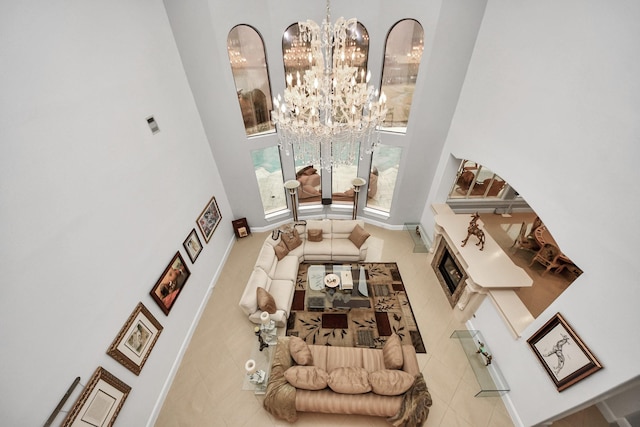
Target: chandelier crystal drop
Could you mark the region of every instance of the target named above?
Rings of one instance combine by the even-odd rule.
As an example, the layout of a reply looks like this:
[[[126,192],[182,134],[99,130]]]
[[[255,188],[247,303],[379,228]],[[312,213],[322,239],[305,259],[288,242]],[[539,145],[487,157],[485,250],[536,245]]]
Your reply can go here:
[[[378,130],[387,115],[386,96],[369,84],[370,73],[354,65],[356,52],[348,47],[348,41],[356,38],[357,20],[340,18],[332,25],[330,18],[330,4],[328,0],[325,19],[321,26],[310,20],[298,23],[301,44],[309,46],[307,57],[308,67],[302,75],[298,70],[295,76],[290,73],[286,76],[286,86],[283,96],[274,97],[272,119],[278,131],[280,149],[288,156],[292,151],[298,164],[309,164],[327,170],[338,165],[351,165],[360,155],[372,153],[379,140]],[[296,57],[301,54],[297,44]]]

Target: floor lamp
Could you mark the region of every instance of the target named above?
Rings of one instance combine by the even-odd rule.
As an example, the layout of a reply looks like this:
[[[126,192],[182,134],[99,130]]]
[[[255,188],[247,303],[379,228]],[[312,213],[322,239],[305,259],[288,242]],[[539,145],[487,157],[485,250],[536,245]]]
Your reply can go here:
[[[299,181],[295,180],[289,180],[284,183],[284,187],[288,190],[290,196],[291,202],[291,207],[293,215],[293,221],[296,222],[298,221],[298,213],[296,199],[297,188],[301,185]]]
[[[353,220],[357,219],[357,213],[359,194],[361,187],[365,185],[366,184],[366,180],[362,178],[357,177],[352,180],[352,183],[354,191],[354,198],[353,213],[352,218]]]

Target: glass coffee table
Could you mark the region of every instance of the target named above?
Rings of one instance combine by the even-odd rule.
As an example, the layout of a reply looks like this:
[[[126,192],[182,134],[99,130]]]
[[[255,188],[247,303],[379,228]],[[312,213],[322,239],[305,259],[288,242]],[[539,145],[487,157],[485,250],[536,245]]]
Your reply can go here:
[[[305,299],[305,306],[308,311],[323,311],[329,308],[340,309],[363,308],[370,308],[369,290],[366,278],[367,274],[365,267],[357,264],[325,264],[321,265],[312,265],[308,266]]]

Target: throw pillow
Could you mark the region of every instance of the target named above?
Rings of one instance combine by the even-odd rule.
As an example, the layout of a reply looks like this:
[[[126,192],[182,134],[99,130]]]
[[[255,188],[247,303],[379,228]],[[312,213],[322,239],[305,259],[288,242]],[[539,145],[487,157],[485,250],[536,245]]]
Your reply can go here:
[[[336,393],[351,394],[360,394],[370,392],[372,389],[368,379],[368,373],[364,368],[354,367],[341,367],[333,370],[329,373],[329,377],[327,382],[329,387]]]
[[[307,366],[313,364],[313,358],[310,350],[306,342],[302,339],[298,337],[291,336],[289,340],[289,350],[292,357],[295,362],[299,365]]]
[[[403,356],[401,340],[397,334],[393,333],[387,340],[383,348],[383,356],[385,367],[388,369],[401,369],[403,365]]]
[[[313,390],[320,390],[327,387],[328,373],[324,370],[318,367],[312,366],[292,366],[285,371],[284,374],[285,379],[293,386],[298,389]]]
[[[357,248],[361,247],[370,235],[370,234],[363,229],[358,223],[354,228],[349,236],[349,240],[351,240]]]
[[[309,230],[308,231],[308,241],[315,242],[320,242],[323,240],[322,229],[311,229]]]
[[[298,231],[294,228],[290,231],[286,231],[282,233],[282,240],[290,252],[302,244]]]
[[[258,287],[256,292],[258,308],[262,311],[267,311],[270,315],[276,313],[277,307],[274,299],[272,295],[268,293],[268,291],[261,287]]]
[[[278,260],[279,261],[283,259],[289,252],[289,250],[283,241],[280,241],[274,248],[275,253]]]
[[[415,378],[410,374],[401,370],[389,370],[385,369],[369,373],[369,377],[368,378],[374,393],[387,396],[396,396],[404,393],[413,385]]]

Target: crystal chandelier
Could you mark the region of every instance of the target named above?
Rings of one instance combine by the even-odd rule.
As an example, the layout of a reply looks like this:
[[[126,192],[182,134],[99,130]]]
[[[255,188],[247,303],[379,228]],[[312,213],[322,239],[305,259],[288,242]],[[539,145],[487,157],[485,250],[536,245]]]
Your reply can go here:
[[[330,20],[330,2],[327,0],[326,17],[321,26],[313,21],[299,22],[300,40],[288,54],[300,57],[301,44],[309,46],[304,59],[309,64],[303,75],[298,71],[294,77],[290,72],[286,77],[287,85],[282,96],[274,97],[274,110],[271,118],[277,127],[280,147],[288,156],[292,151],[298,164],[312,165],[329,171],[333,166],[354,164],[357,157],[372,153],[379,140],[378,129],[386,115],[386,97],[369,84],[370,72],[352,65],[356,62],[356,51],[349,48],[349,39],[356,40],[357,20],[340,18],[333,25]]]

